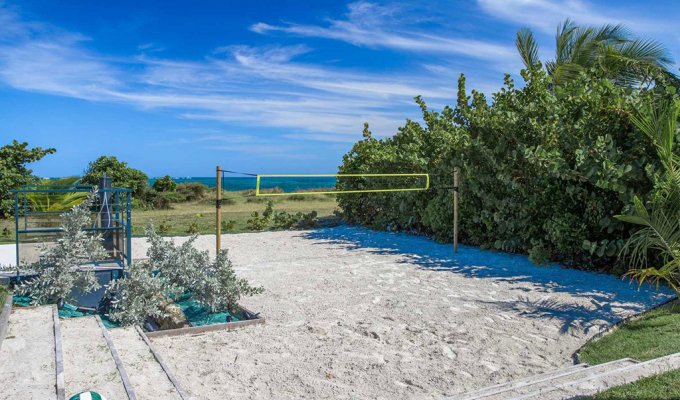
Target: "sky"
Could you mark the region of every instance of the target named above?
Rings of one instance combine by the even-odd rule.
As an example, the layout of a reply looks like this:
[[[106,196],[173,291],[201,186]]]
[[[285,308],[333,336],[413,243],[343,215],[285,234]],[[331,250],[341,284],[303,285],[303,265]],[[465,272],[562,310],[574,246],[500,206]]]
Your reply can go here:
[[[457,76],[463,72],[467,78],[467,88],[490,94],[502,85],[504,73],[510,73],[521,84],[519,74],[522,65],[513,43],[518,28],[531,27],[539,42],[541,59],[551,59],[556,26],[567,17],[582,25],[622,23],[639,36],[658,40],[667,47],[677,69],[680,60],[679,1],[586,0],[366,1],[178,1],[0,0],[0,146],[16,139],[37,146],[57,148],[57,153],[31,165],[38,176],[50,177],[80,175],[89,162],[102,155],[113,155],[152,176],[211,176],[217,164],[225,169],[253,173],[335,173],[342,157],[361,136],[364,122],[368,122],[375,137],[392,136],[407,119],[420,121],[420,111],[412,98],[420,94],[434,110],[455,102]]]

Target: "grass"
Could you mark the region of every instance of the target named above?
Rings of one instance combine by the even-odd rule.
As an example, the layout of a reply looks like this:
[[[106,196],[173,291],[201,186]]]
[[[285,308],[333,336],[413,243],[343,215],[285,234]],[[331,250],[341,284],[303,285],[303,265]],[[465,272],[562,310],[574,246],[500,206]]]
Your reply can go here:
[[[161,210],[132,210],[133,235],[143,235],[146,227],[151,222],[162,235],[170,236],[197,233],[215,234],[215,205],[214,192],[208,197],[198,201],[179,203],[173,203],[171,209]],[[255,210],[261,214],[269,198],[249,197],[251,193],[247,192],[226,192],[222,204],[222,220],[227,222],[232,221],[233,229],[222,233],[236,233],[248,231],[247,221]],[[338,204],[334,196],[321,196],[309,196],[304,200],[296,199],[292,200],[285,196],[273,198],[275,212],[284,211],[291,213],[317,211],[319,218],[327,218],[333,216]]]
[[[188,235],[193,233],[208,234],[215,234],[215,191],[210,191],[207,197],[201,200],[178,203],[173,203],[170,209],[132,209],[132,215],[133,235],[144,235],[145,228],[152,222],[161,235],[168,236]],[[333,216],[337,206],[335,195],[295,195],[270,198],[262,197],[253,197],[253,191],[243,191],[239,192],[224,192],[222,206],[222,219],[228,223],[232,221],[233,229],[227,230],[222,233],[233,233],[248,232],[247,221],[255,210],[261,214],[269,200],[274,201],[274,212],[285,211],[292,213],[317,211],[319,219],[327,219]],[[9,219],[0,219],[0,244],[14,243],[15,239],[14,233],[15,229],[14,221]]]
[[[586,346],[581,352],[581,360],[593,365],[628,357],[643,361],[675,353],[680,352],[680,302],[674,302],[673,304],[653,310],[647,313],[640,319],[624,324],[613,332]],[[648,378],[643,379],[633,383],[610,389],[589,398],[598,400],[611,399],[663,399],[680,398],[680,369]]]
[[[1,284],[0,285],[0,309],[1,311],[5,303],[6,298],[9,293],[9,289],[5,286]]]

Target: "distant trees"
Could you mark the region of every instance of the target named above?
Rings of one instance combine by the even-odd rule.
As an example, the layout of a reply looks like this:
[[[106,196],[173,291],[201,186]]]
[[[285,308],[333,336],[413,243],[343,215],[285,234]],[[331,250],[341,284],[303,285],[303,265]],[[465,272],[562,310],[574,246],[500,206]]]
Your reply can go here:
[[[168,175],[163,177],[156,180],[153,185],[153,189],[159,192],[173,192],[177,187],[176,182]]]
[[[579,27],[569,19],[558,26],[555,41],[555,59],[544,62],[546,69],[556,85],[561,85],[577,77],[580,73],[594,71],[618,84],[632,86],[640,83],[648,84],[664,78],[678,83],[678,78],[667,69],[673,64],[668,51],[662,44],[652,40],[637,38],[622,25],[605,25],[601,27]],[[538,46],[531,30],[524,28],[517,32],[516,46],[526,68],[531,71],[542,68],[541,61],[538,56]]]
[[[105,172],[112,180],[113,186],[118,187],[131,188],[133,196],[139,198],[143,197],[148,188],[148,178],[146,174],[139,170],[128,166],[126,162],[120,161],[114,156],[102,156],[90,163],[85,171],[81,181],[83,184],[98,185]]]
[[[55,153],[57,149],[51,148],[42,149],[41,147],[29,148],[27,142],[20,142],[13,140],[11,144],[0,147],[0,217],[7,217],[13,214],[14,200],[11,191],[25,185],[36,183],[39,179],[33,175],[31,170],[26,167],[26,164],[40,160],[46,155]]]

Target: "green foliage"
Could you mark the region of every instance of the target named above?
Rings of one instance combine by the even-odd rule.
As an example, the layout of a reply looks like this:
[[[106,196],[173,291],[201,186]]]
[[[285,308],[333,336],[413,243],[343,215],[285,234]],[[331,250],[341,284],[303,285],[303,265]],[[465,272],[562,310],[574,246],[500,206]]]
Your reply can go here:
[[[174,192],[177,187],[176,182],[168,175],[165,176],[154,181],[153,188],[155,190],[158,192]]]
[[[460,210],[462,241],[468,244],[514,252],[528,253],[537,262],[553,260],[585,267],[611,267],[632,228],[613,217],[630,211],[635,194],[647,199],[652,190],[655,175],[661,166],[653,145],[630,124],[629,116],[640,101],[641,93],[616,85],[606,77],[582,74],[559,86],[541,69],[522,71],[525,86],[518,89],[507,75],[503,89],[493,94],[493,102],[489,103],[483,94],[473,91],[470,98],[466,93],[464,76],[460,77],[456,108],[446,107],[440,112],[430,111],[421,97],[415,98],[422,111],[424,124],[409,120],[393,137],[377,140],[365,126],[364,137],[343,158],[339,173],[388,173],[429,172],[433,189],[427,192],[349,194],[337,194],[345,220],[379,229],[414,231],[431,235],[440,240],[451,241],[453,213],[451,185],[454,167],[461,167]],[[357,181],[338,182],[338,189],[358,188]]]
[[[656,100],[648,98],[631,117],[636,126],[650,139],[656,148],[663,170],[656,176],[656,184],[654,194],[649,202],[649,210],[640,198],[635,197],[632,213],[628,215],[618,215],[618,219],[641,227],[628,240],[623,252],[631,262],[632,269],[627,274],[642,283],[648,280],[658,283],[665,282],[680,295],[680,158],[675,151],[675,140],[678,134],[676,125],[680,112],[680,100],[664,97]]]
[[[95,186],[99,185],[101,179],[105,172],[112,180],[113,187],[121,187],[131,189],[134,197],[141,198],[148,189],[148,177],[142,171],[129,167],[127,163],[119,160],[114,156],[102,156],[90,163],[85,171],[81,180],[83,184],[87,184]]]
[[[273,209],[273,201],[268,201],[265,209],[260,216],[259,212],[255,211],[251,213],[251,218],[247,220],[246,226],[250,230],[260,231],[266,228],[272,218],[274,212]]]
[[[208,187],[206,185],[199,183],[181,183],[176,186],[176,191],[180,193],[184,194],[186,201],[194,201],[203,199],[207,195],[208,191]]]
[[[28,270],[35,271],[39,275],[21,284],[17,293],[29,296],[34,304],[56,303],[61,299],[71,300],[72,289],[76,288],[86,293],[97,289],[99,285],[93,270],[79,270],[73,268],[93,261],[106,259],[108,255],[101,243],[101,235],[93,235],[83,229],[92,226],[91,209],[97,193],[93,191],[86,199],[66,213],[62,215],[61,227],[64,231],[57,241],[49,245],[45,244],[41,251],[41,255],[38,261],[25,267]]]
[[[224,219],[221,223],[221,228],[223,232],[233,231],[236,227],[236,222],[235,220],[231,220],[225,221]]]
[[[52,148],[43,149],[42,147],[28,148],[28,143],[13,140],[11,144],[0,147],[0,217],[5,217],[13,215],[14,205],[14,197],[10,191],[25,185],[36,183],[38,179],[32,175],[32,171],[26,167],[26,164],[40,160],[46,155],[55,153],[56,149]]]
[[[56,211],[64,211],[70,209],[81,202],[87,197],[87,193],[81,192],[27,192],[26,197],[30,204],[30,209],[33,211],[49,212]],[[53,179],[44,179],[36,183],[42,187],[66,187],[76,185],[80,179],[76,177],[69,178]]]

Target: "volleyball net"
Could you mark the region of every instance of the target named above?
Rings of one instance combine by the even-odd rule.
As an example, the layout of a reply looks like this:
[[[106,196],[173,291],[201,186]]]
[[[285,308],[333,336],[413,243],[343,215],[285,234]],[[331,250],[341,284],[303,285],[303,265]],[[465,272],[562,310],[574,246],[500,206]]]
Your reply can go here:
[[[389,174],[369,173],[366,174],[256,174],[255,196],[260,197],[299,195],[342,194],[374,193],[421,191],[430,190],[430,176],[426,173],[403,173]]]

